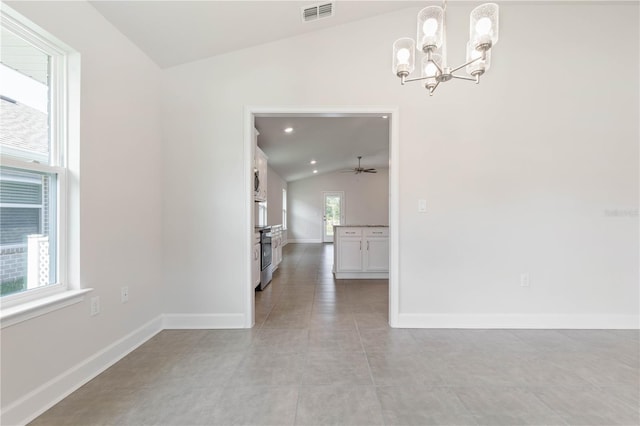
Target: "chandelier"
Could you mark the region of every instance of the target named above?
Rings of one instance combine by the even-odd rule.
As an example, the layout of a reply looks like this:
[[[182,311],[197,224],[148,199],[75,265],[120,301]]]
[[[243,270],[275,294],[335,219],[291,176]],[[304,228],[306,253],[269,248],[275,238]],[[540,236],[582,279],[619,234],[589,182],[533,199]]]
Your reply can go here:
[[[467,44],[466,57],[466,63],[456,67],[449,67],[447,60],[446,31],[446,0],[444,0],[443,7],[437,6],[430,6],[423,9],[417,15],[417,37],[416,41],[410,38],[400,38],[393,43],[393,61],[392,72],[401,79],[401,84],[414,81],[424,81],[424,85],[431,97],[440,83],[455,79],[474,81],[478,84],[482,75],[490,68],[491,48],[498,42],[498,5],[494,3],[483,4],[473,9],[470,15],[470,38]],[[408,78],[415,68],[416,56],[416,50],[424,55],[420,63],[421,77]],[[455,75],[454,73],[466,67],[466,75]]]

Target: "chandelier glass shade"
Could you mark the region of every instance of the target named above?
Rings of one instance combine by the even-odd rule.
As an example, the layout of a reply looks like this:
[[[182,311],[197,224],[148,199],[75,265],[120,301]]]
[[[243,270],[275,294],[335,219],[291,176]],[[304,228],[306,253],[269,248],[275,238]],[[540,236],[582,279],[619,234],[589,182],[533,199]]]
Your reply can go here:
[[[417,18],[417,36],[415,41],[410,38],[400,38],[393,43],[393,51],[392,72],[401,79],[401,84],[414,81],[423,81],[425,87],[431,96],[440,83],[454,79],[469,80],[479,83],[480,77],[490,68],[491,50],[498,42],[498,5],[494,3],[485,3],[473,9],[470,15],[469,40],[466,47],[466,62],[460,66],[450,67],[447,61],[446,30],[446,0],[442,6],[428,6],[419,12]],[[417,58],[416,52],[421,54],[423,58],[419,61],[420,77],[408,78],[415,70]],[[453,74],[462,69],[466,71],[467,75]]]

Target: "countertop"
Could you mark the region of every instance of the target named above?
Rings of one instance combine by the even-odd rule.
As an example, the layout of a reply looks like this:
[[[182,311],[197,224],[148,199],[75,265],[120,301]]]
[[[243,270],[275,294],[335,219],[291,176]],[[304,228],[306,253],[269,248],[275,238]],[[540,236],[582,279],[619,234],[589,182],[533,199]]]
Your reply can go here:
[[[343,227],[390,227],[387,225],[334,225],[334,228]]]

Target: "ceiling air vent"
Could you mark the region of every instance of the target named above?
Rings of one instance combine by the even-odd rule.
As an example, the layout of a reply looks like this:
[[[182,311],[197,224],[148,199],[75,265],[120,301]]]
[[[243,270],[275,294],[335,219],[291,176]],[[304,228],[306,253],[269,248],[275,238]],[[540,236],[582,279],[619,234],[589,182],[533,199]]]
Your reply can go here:
[[[333,15],[333,3],[327,3],[318,5],[306,7],[302,9],[302,17],[304,22],[314,21],[315,20],[329,17]]]

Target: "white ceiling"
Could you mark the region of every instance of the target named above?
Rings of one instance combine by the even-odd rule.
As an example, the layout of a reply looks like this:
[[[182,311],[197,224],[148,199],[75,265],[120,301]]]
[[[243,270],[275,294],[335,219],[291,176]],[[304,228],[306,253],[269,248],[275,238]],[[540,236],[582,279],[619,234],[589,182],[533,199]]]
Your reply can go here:
[[[238,49],[333,26],[410,6],[411,1],[334,1],[334,16],[304,24],[301,18],[301,8],[327,2],[325,1],[93,1],[92,5],[161,67],[167,67]],[[357,166],[357,156],[362,156],[362,167],[388,167],[389,121],[379,116],[381,115],[322,116],[256,117],[256,126],[260,132],[259,144],[269,157],[269,164],[284,180],[291,181],[312,176],[314,168],[321,174]],[[47,82],[47,55],[3,31],[0,61],[42,82]],[[292,127],[296,130],[289,135],[282,132],[285,127]],[[318,161],[314,167],[308,163],[311,159]]]
[[[268,163],[278,175],[288,182],[312,176],[314,169],[318,170],[318,175],[357,166],[357,156],[362,156],[362,166],[366,168],[370,167],[387,168],[389,163],[389,119],[383,119],[380,115],[350,116],[316,117],[255,117],[256,127],[260,133],[257,143],[269,158]],[[291,133],[283,132],[286,127],[291,127],[295,130]],[[311,165],[310,160],[316,160],[317,164]]]
[[[346,1],[340,0],[334,1],[334,16],[306,23],[302,21],[302,8],[327,3],[327,1],[300,1],[90,1],[99,12],[162,68],[166,68],[228,52],[331,27],[416,5],[415,1]],[[260,132],[259,143],[269,157],[269,164],[283,179],[290,181],[312,176],[313,167],[308,162],[313,158],[319,162],[316,166],[319,174],[357,166],[357,155],[362,155],[362,167],[388,167],[388,146],[389,136],[388,121],[376,116],[362,116],[356,117],[301,117],[256,117],[256,125]],[[295,133],[284,135],[283,129],[290,126],[295,128]]]
[[[292,1],[112,1],[91,1],[92,5],[108,20],[161,67],[165,68],[209,57],[220,54],[354,21],[408,7],[417,3],[409,1],[334,1],[334,16],[306,23],[302,22],[301,8],[329,2],[320,0]]]

